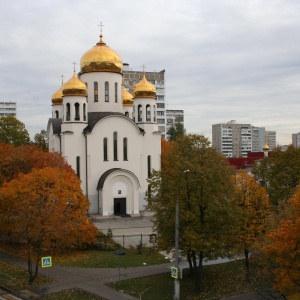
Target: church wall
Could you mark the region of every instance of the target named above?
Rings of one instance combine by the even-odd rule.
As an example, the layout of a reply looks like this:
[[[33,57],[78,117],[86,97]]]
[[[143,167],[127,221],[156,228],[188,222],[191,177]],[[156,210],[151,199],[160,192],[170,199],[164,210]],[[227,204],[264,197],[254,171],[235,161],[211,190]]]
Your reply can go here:
[[[85,174],[86,166],[85,168],[86,163],[85,156],[85,138],[83,133],[83,129],[87,126],[83,123],[63,123],[62,126],[62,154],[66,161],[73,169],[76,173],[77,165],[77,157],[80,157],[80,178],[82,182],[81,185],[84,194],[86,194],[86,185]]]
[[[122,86],[122,75],[117,73],[101,72],[93,72],[91,73],[87,73],[81,74],[80,78],[83,82],[87,83],[88,89],[88,98],[89,112],[98,112],[102,111],[111,112],[123,112],[122,96],[121,92]],[[94,102],[94,81],[98,82],[98,102]],[[109,102],[105,102],[105,83],[107,80],[109,83]],[[117,98],[117,102],[115,102],[115,82],[117,82],[118,86]]]

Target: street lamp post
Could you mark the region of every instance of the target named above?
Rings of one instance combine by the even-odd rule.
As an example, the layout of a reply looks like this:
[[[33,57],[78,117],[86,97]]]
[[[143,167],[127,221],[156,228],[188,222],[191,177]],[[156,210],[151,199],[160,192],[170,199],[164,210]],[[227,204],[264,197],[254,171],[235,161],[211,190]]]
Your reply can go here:
[[[177,189],[176,201],[175,212],[175,266],[177,269],[178,275],[176,279],[175,277],[174,284],[174,299],[176,300],[180,300],[180,292],[179,267],[179,210],[178,191],[178,186]],[[186,170],[182,172],[185,173],[189,172],[189,170]]]

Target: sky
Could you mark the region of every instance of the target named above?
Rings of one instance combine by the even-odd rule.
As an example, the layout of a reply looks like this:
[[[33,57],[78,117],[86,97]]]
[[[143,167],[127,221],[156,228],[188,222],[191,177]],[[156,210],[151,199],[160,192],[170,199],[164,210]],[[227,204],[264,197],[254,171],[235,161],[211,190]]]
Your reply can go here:
[[[212,124],[226,123],[231,120],[277,131],[277,144],[290,144],[292,133],[300,132],[300,44],[299,40],[300,24],[300,0],[294,0],[132,0],[123,1],[113,0],[45,0],[41,1],[27,0],[3,1],[0,16],[0,101],[10,101],[17,102],[17,118],[24,123],[31,136],[46,128],[52,111],[51,97],[61,86],[61,74],[66,82],[73,74],[73,61],[77,62],[77,73],[81,56],[99,41],[100,22],[104,23],[103,32],[103,41],[121,56],[124,63],[129,63],[131,69],[142,71],[142,65],[146,65],[146,71],[159,71],[165,69],[165,88],[167,109],[184,109],[185,127],[188,133],[204,134],[211,140]]]

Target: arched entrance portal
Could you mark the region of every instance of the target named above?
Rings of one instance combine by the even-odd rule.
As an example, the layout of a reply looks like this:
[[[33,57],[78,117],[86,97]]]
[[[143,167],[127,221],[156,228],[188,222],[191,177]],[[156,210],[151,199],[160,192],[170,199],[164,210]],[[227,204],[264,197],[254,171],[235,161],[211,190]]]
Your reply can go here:
[[[97,188],[99,192],[99,214],[106,215],[115,215],[124,216],[139,213],[139,200],[138,198],[140,185],[138,180],[136,176],[131,172],[127,170],[123,169],[119,169],[111,169],[107,171],[100,177]]]

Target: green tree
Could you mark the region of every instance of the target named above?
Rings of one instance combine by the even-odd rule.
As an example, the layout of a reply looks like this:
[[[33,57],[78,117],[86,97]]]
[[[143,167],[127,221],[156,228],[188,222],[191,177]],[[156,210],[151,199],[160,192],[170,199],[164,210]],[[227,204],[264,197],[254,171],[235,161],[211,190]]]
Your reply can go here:
[[[48,147],[47,132],[45,130],[41,130],[41,132],[36,134],[35,133],[34,140],[34,144],[39,147],[41,147],[44,151],[48,151]]]
[[[236,215],[237,229],[235,236],[234,234],[235,243],[240,250],[244,252],[246,272],[246,279],[250,281],[249,258],[249,254],[258,238],[266,233],[268,222],[268,218],[270,211],[270,207],[269,198],[267,194],[266,189],[259,184],[252,175],[250,175],[244,170],[238,170],[234,177],[236,192],[235,204],[238,212]]]
[[[190,266],[190,270],[195,279],[195,292],[200,292],[203,259],[225,255],[227,251],[226,246],[222,241],[227,232],[234,223],[232,197],[235,193],[232,178],[232,168],[228,165],[223,156],[210,147],[208,139],[200,135],[182,135],[176,139],[173,146],[167,151],[165,159],[167,163],[163,171],[154,171],[149,182],[151,186],[151,209],[155,210],[156,218],[154,226],[159,234],[158,243],[162,249],[170,251],[174,246],[175,205],[178,199],[180,214],[180,236],[179,241],[181,253],[187,257]]]
[[[286,202],[293,194],[297,186],[300,182],[300,149],[296,149],[291,144],[286,151],[282,151],[279,147],[272,152],[270,157],[266,157],[253,168],[253,172],[257,181],[258,180],[266,189],[270,197],[271,204],[277,205],[281,202]]]
[[[183,124],[179,123],[176,123],[174,128],[174,126],[173,126],[169,129],[167,133],[169,136],[169,141],[174,141],[180,136],[184,135],[185,133]]]
[[[84,196],[80,187],[80,181],[73,170],[58,168],[47,167],[42,169],[36,169],[27,174],[21,174],[10,182],[4,183],[0,190],[0,228],[5,229],[5,233],[20,243],[24,243],[27,248],[27,258],[28,264],[29,282],[33,282],[38,273],[38,268],[42,255],[54,248],[82,247],[94,241],[97,233],[97,230],[87,216],[89,205],[88,199]]]
[[[0,143],[2,142],[16,146],[25,145],[30,143],[30,139],[29,134],[25,127],[24,123],[23,123],[13,116],[3,116],[1,117],[0,118]]]

